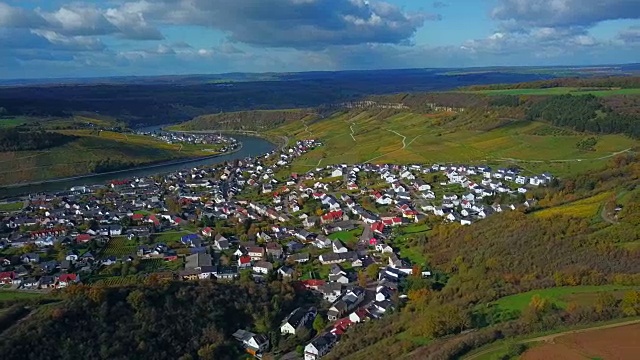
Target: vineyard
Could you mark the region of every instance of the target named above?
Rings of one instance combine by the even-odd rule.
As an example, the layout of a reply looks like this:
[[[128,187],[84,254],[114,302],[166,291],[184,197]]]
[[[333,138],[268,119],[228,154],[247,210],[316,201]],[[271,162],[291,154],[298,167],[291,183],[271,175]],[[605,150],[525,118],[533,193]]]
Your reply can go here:
[[[137,284],[141,283],[144,279],[142,276],[134,275],[131,275],[122,277],[118,276],[109,277],[102,279],[98,280],[93,284],[98,286],[115,287],[131,285]]]
[[[132,255],[136,253],[138,244],[135,240],[129,240],[125,237],[113,237],[108,243],[104,249],[102,253],[102,257],[105,258],[111,256],[115,256],[119,258],[128,255]]]
[[[163,259],[143,259],[140,263],[141,267],[140,272],[143,273],[151,273],[161,271],[176,271],[182,269],[183,262],[181,259],[173,261],[166,261]]]

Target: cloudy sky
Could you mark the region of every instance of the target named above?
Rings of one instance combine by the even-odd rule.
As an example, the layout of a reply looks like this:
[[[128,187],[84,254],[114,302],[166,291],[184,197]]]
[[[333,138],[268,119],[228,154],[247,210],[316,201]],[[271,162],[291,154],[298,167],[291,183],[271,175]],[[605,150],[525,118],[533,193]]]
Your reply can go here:
[[[0,78],[82,77],[90,76],[184,74],[201,73],[286,71],[508,65],[583,65],[640,62],[640,0],[255,0],[0,0]]]

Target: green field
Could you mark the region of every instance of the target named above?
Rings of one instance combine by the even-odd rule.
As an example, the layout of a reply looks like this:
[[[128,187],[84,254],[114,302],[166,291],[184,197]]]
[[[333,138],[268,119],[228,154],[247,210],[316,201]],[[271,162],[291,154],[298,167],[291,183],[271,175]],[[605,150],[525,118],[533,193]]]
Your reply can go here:
[[[14,127],[23,124],[28,121],[27,120],[27,119],[23,117],[0,117],[0,130],[1,128],[5,128]]]
[[[575,145],[588,135],[578,133],[554,131],[555,127],[539,122],[517,121],[508,123],[489,131],[469,130],[468,124],[478,120],[476,114],[462,114],[453,122],[445,115],[427,115],[405,112],[388,115],[379,111],[354,111],[334,114],[329,118],[311,123],[306,130],[301,122],[288,123],[271,131],[272,135],[284,135],[294,139],[314,138],[323,142],[324,146],[307,153],[294,162],[291,171],[296,172],[305,172],[320,165],[366,162],[379,163],[485,163],[498,166],[518,165],[532,173],[550,172],[557,176],[579,173],[602,167],[615,153],[626,151],[638,145],[637,141],[621,135],[600,135],[594,151],[582,151]]]
[[[24,299],[28,299],[35,298],[43,295],[39,293],[29,292],[18,291],[6,290],[0,290],[0,300],[7,300]]]
[[[530,303],[533,296],[537,295],[548,300],[558,307],[565,308],[569,302],[574,302],[585,305],[593,303],[600,292],[611,292],[614,294],[622,296],[623,292],[633,289],[639,289],[640,287],[634,286],[602,285],[603,286],[585,286],[563,287],[557,287],[531,291],[505,297],[490,304],[502,311],[515,311],[519,312],[525,309]]]
[[[354,245],[358,243],[359,237],[362,233],[362,229],[354,229],[356,230],[338,232],[330,234],[328,237],[329,239],[333,240],[337,239],[341,240],[344,244],[349,245]]]
[[[19,211],[24,207],[24,203],[22,202],[11,202],[7,203],[0,203],[0,212],[8,212]]]
[[[464,91],[470,93],[476,93],[488,95],[562,95],[566,94],[579,95],[586,95],[588,94],[600,97],[619,95],[640,95],[640,89],[606,89],[608,88],[600,89],[584,89],[572,87],[554,87],[552,88],[546,88],[538,89],[534,88],[530,89],[512,89],[490,90]]]

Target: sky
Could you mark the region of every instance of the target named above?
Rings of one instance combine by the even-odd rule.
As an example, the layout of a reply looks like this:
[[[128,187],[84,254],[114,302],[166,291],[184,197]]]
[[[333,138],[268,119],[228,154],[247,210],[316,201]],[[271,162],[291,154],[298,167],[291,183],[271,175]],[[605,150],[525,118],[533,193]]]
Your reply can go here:
[[[595,65],[640,62],[640,0],[264,0],[0,0],[0,79],[34,78],[124,76],[225,73],[230,72],[289,72],[323,70],[499,66]]]

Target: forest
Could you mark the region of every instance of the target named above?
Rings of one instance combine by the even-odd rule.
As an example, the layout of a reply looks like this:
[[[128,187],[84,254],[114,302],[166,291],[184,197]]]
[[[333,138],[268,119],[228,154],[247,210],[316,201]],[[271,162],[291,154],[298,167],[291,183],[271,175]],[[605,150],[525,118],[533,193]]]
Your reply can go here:
[[[236,284],[214,283],[210,281],[201,283],[171,283],[150,277],[145,285],[122,288],[91,287],[79,285],[69,288],[62,296],[62,302],[37,309],[27,320],[16,325],[0,338],[0,352],[5,359],[71,359],[82,353],[85,359],[122,359],[143,358],[166,359],[236,359],[244,351],[230,335],[238,329],[245,329],[274,336],[271,330],[277,329],[279,322],[292,308],[296,299],[292,287],[278,281],[272,282],[267,286],[258,286],[250,280]]]
[[[627,115],[616,113],[610,109],[606,108],[597,97],[590,95],[573,96],[571,95],[560,95],[546,98],[541,101],[533,103],[526,111],[526,115],[529,120],[543,120],[548,121],[557,126],[568,127],[580,132],[605,133],[622,133],[636,138],[640,137],[640,120],[637,116]]]
[[[0,129],[0,152],[9,151],[14,151],[37,150],[45,149],[66,144],[77,139],[77,137],[53,132],[47,132],[42,130],[25,132],[14,128],[9,128],[7,129]]]

